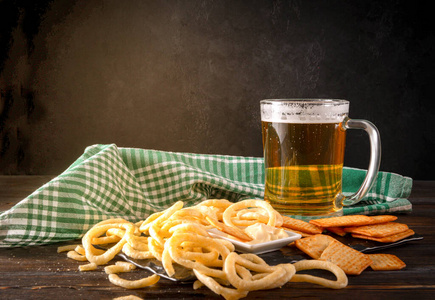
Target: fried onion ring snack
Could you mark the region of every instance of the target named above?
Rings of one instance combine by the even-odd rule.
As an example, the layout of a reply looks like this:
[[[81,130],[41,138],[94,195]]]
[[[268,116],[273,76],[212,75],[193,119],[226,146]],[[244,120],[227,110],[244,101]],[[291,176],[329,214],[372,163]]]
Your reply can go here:
[[[135,229],[134,224],[127,222],[119,222],[121,223],[105,224],[95,226],[88,231],[83,238],[82,241],[83,246],[86,251],[86,257],[88,261],[100,265],[106,264],[109,261],[114,258],[116,254],[120,252],[125,243],[127,243],[127,239],[132,235]],[[119,228],[123,228],[126,230],[126,234],[122,238],[116,245],[112,247],[102,254],[96,254],[97,250],[92,244],[92,240],[94,237],[98,237],[105,233],[109,229],[114,227]]]
[[[313,260],[305,260],[294,263],[294,266],[297,271],[315,269],[320,269],[327,270],[333,273],[336,277],[336,281],[333,281],[326,279],[314,276],[307,274],[297,274],[291,278],[291,282],[307,282],[316,284],[335,289],[340,289],[346,287],[348,283],[347,277],[345,273],[341,268],[336,265],[332,263],[327,261]]]
[[[249,208],[263,208],[267,213],[268,218],[267,225],[274,227],[282,225],[282,220],[278,220],[281,224],[277,224],[277,213],[270,204],[264,201],[260,200],[245,200],[233,204],[226,209],[223,215],[223,219],[224,223],[228,226],[234,227],[238,227],[233,223],[233,219],[236,215],[238,210]]]
[[[305,281],[333,288],[341,288],[347,286],[347,277],[341,269],[329,262],[315,263],[269,265],[256,254],[236,254],[234,245],[227,240],[211,237],[207,230],[215,228],[246,240],[253,239],[244,232],[244,227],[258,224],[281,230],[285,219],[265,201],[249,199],[234,203],[227,200],[210,199],[191,207],[185,207],[183,202],[179,201],[163,211],[152,214],[144,220],[134,223],[121,219],[110,219],[98,223],[88,230],[82,240],[82,245],[58,248],[59,252],[66,250],[71,258],[89,263],[80,266],[80,271],[90,271],[107,264],[120,252],[135,259],[156,259],[160,261],[169,277],[175,274],[174,263],[193,271],[197,279],[194,284],[195,289],[203,285],[226,299],[239,299],[247,296],[250,291],[281,287],[291,281]],[[131,272],[136,268],[132,265],[125,262],[118,262],[114,265],[109,265],[104,268],[111,283],[127,289],[141,288],[157,283],[160,277],[156,275],[147,276],[138,280],[127,280],[119,277],[118,273]],[[316,268],[328,270],[336,275],[337,281],[330,281],[321,278],[296,274],[297,270]],[[104,245],[108,250],[97,249],[95,245]]]
[[[230,283],[239,290],[249,291],[265,289],[271,289],[280,287],[289,281],[295,273],[295,267],[291,264],[283,264],[275,266],[270,266],[263,261],[260,257],[252,254],[240,255],[235,252],[231,252],[225,261],[224,269]],[[256,275],[250,273],[255,271]]]

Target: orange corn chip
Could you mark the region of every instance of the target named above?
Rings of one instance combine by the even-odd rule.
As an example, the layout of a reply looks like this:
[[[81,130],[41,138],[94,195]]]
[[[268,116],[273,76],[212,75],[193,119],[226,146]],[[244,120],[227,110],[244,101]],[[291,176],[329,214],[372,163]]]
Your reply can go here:
[[[409,229],[405,231],[400,233],[384,237],[379,237],[381,238],[369,236],[353,233],[352,232],[352,237],[357,238],[371,240],[383,243],[390,243],[394,242],[399,241],[407,237],[414,235],[415,233],[413,230]]]
[[[377,271],[386,270],[398,270],[402,269],[407,266],[406,265],[405,263],[396,256],[391,254],[368,254],[368,255],[372,261],[372,263],[370,266],[373,270]]]
[[[287,216],[283,216],[283,222],[282,227],[284,227],[312,234],[319,234],[323,232],[322,228],[318,226],[302,220],[292,218]]]
[[[295,243],[296,247],[311,257],[315,259],[319,259],[322,253],[327,246],[333,241],[335,241],[335,239],[327,235],[319,234],[317,234],[312,236],[300,239],[295,241]]]
[[[350,216],[345,216],[326,218],[310,220],[310,223],[318,226],[321,227],[327,228],[328,227],[339,227],[358,226],[371,224],[374,221],[371,217],[363,215],[348,215]]]
[[[381,238],[379,237],[384,237],[400,233],[408,230],[408,226],[405,224],[394,222],[385,223],[370,225],[361,226],[345,228],[345,231],[357,234],[374,237]]]
[[[347,246],[336,240],[334,240],[328,245],[320,256],[320,260],[330,261],[340,267],[346,274],[351,275],[358,275],[369,266],[372,262],[369,256],[351,248]]]

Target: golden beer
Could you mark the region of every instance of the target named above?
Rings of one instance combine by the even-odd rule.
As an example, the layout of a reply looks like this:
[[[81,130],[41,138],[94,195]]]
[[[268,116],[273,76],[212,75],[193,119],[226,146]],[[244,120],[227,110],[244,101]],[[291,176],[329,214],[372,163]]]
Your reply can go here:
[[[341,209],[341,204],[338,200],[342,189],[341,184],[346,132],[342,127],[342,123],[290,123],[262,121],[263,144],[265,163],[265,200],[271,203],[273,207],[282,213],[290,215],[315,216],[324,216],[333,214]]]
[[[358,203],[368,192],[374,183],[379,169],[381,153],[381,146],[379,133],[376,127],[369,121],[348,118],[349,106],[349,101],[338,99],[269,99],[260,101],[264,156],[265,174],[265,182],[264,199],[269,202],[277,210],[286,215],[296,216],[305,219],[324,217],[338,216],[343,214],[343,205],[349,206]],[[342,194],[342,174],[346,134],[347,129],[361,129],[367,132],[370,142],[370,160],[365,179],[358,190],[354,193],[346,196]]]

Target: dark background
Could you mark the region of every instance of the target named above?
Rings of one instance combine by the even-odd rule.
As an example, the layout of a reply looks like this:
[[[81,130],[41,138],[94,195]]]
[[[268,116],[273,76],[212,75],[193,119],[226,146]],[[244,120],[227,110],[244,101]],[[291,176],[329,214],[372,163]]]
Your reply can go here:
[[[230,1],[106,1],[88,0],[20,1],[2,0],[0,4],[0,174],[59,174],[84,152],[85,147],[97,143],[114,143],[121,147],[134,147],[172,151],[252,156],[262,156],[259,101],[265,98],[338,98],[351,100],[350,117],[370,120],[377,125],[381,134],[383,154],[381,170],[400,174],[423,180],[435,180],[435,140],[433,116],[434,51],[433,10],[428,1],[368,0]],[[366,168],[368,164],[368,140],[365,132],[349,131],[345,165],[353,167]]]

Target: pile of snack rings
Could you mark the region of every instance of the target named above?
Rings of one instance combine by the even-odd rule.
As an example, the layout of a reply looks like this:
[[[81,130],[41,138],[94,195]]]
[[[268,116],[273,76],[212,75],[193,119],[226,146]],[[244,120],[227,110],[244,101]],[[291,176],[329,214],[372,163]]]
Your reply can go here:
[[[338,289],[346,287],[349,280],[343,270],[331,262],[316,260],[304,260],[293,264],[289,263],[271,266],[255,254],[240,254],[236,252],[233,244],[225,240],[211,237],[207,230],[219,224],[233,230],[234,235],[243,232],[242,228],[260,222],[275,227],[282,227],[283,217],[265,201],[249,199],[235,203],[221,199],[209,199],[191,207],[185,207],[181,200],[165,210],[151,215],[143,221],[132,223],[122,219],[109,219],[95,225],[82,237],[82,245],[72,245],[59,247],[58,252],[68,251],[68,257],[80,261],[88,261],[79,267],[80,271],[96,270],[98,266],[108,264],[120,251],[134,259],[155,259],[160,260],[168,276],[175,274],[173,263],[192,269],[197,279],[193,284],[194,290],[204,286],[227,299],[239,299],[247,296],[250,291],[278,288],[289,282],[309,282],[331,288]],[[157,283],[160,277],[156,274],[137,280],[128,280],[120,278],[117,273],[131,271],[135,266],[126,262],[117,262],[116,265],[105,266],[105,270],[111,283],[129,289],[142,288]],[[298,270],[323,269],[335,274],[336,280],[331,280],[306,274],[297,274]],[[114,245],[106,250],[97,249],[94,245]]]

